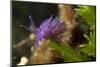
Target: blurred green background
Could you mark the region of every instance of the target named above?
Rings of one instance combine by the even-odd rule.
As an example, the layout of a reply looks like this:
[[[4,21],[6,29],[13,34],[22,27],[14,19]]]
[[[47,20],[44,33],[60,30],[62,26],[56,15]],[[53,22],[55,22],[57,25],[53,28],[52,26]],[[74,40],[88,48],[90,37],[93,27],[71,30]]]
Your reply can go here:
[[[45,19],[51,16],[52,15],[57,16],[57,12],[58,12],[57,8],[57,4],[43,3],[38,3],[28,2],[12,1],[12,44],[15,44],[28,37],[30,33],[31,32],[29,32],[26,30],[20,27],[20,25],[27,26],[31,25],[30,24],[30,21],[28,17],[30,15],[31,15],[33,20],[34,20],[35,23],[34,23],[36,27],[39,27],[41,21],[42,23],[43,19]],[[76,12],[82,17],[85,22],[84,22],[81,24],[87,25],[88,25],[88,26],[92,31],[89,32],[89,35],[84,34],[84,36],[88,41],[89,42],[85,44],[81,44],[80,47],[79,53],[68,46],[66,49],[62,44],[62,46],[58,46],[56,42],[52,41],[51,40],[51,44],[54,44],[50,46],[53,47],[55,49],[56,49],[57,55],[58,53],[60,57],[61,55],[61,58],[63,58],[65,62],[83,61],[95,61],[96,59],[96,6],[82,5],[77,5],[77,8],[75,8]]]

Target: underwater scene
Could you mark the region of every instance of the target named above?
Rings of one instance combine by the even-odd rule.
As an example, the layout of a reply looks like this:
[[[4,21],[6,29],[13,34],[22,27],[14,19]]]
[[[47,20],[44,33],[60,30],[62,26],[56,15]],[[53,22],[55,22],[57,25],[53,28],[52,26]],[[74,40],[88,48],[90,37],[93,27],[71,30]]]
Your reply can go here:
[[[38,65],[49,64],[72,63],[87,62],[96,61],[96,6],[90,5],[72,4],[53,3],[34,2],[16,1],[12,1],[11,8],[11,31],[11,54],[12,65],[19,65],[17,66],[24,65]]]

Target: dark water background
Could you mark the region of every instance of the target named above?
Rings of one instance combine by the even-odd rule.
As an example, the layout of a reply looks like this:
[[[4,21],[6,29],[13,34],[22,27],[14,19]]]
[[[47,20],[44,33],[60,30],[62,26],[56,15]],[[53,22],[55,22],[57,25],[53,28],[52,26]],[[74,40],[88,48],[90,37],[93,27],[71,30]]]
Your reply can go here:
[[[29,32],[25,29],[21,28],[20,25],[27,26],[31,25],[30,24],[30,21],[28,17],[30,15],[31,15],[33,20],[34,20],[34,23],[36,27],[39,27],[40,23],[47,18],[49,18],[51,15],[56,16],[57,14],[57,4],[53,4],[45,3],[46,4],[42,3],[26,2],[16,1],[12,1],[12,20],[11,25],[12,23],[12,29],[11,27],[12,31],[12,44],[15,44],[26,38],[27,38],[30,33],[31,32]]]

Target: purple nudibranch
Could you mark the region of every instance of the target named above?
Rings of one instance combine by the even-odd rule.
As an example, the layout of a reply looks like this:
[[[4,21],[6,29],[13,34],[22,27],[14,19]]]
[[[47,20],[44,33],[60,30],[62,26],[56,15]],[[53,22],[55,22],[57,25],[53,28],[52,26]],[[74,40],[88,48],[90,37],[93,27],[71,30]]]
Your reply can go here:
[[[28,29],[27,27],[26,27],[28,30],[34,34],[35,32],[36,38],[36,44],[37,42],[36,47],[37,47],[40,45],[37,43],[43,39],[48,39],[52,37],[57,39],[57,37],[61,37],[60,36],[64,31],[65,29],[63,21],[62,21],[57,18],[53,18],[52,16],[41,23],[39,28],[36,29],[36,28],[31,17],[30,15],[29,17],[31,24]]]

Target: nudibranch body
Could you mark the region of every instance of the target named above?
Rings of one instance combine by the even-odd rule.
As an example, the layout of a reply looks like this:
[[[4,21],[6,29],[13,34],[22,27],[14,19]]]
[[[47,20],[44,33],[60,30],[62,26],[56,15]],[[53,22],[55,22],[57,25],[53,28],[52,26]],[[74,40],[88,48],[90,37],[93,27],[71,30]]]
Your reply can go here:
[[[41,23],[39,28],[36,28],[31,17],[32,16],[29,16],[31,24],[30,23],[29,29],[27,26],[26,29],[27,29],[31,32],[36,35],[36,44],[37,42],[36,46],[39,46],[38,42],[42,40],[43,39],[48,39],[52,37],[57,39],[58,38],[59,38],[62,33],[63,33],[65,29],[63,21],[62,21],[57,18],[53,18],[52,16]]]

